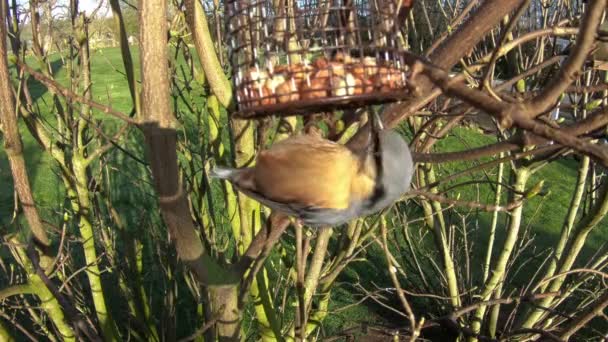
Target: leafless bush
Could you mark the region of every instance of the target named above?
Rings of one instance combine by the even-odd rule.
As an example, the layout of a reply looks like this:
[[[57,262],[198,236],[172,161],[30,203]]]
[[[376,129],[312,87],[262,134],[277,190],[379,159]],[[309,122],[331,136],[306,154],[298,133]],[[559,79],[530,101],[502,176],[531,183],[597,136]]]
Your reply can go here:
[[[227,340],[348,339],[361,335],[407,339],[532,340],[605,339],[608,253],[604,245],[608,204],[606,129],[608,122],[603,22],[606,1],[417,1],[411,14],[404,19],[402,33],[412,49],[406,55],[411,96],[402,102],[383,106],[383,121],[408,136],[417,164],[414,188],[407,197],[382,214],[355,221],[342,228],[316,230],[294,226],[280,213],[269,213],[256,202],[236,193],[229,185],[210,181],[206,174],[214,164],[249,165],[259,150],[303,127],[322,127],[329,137],[354,146],[363,143],[365,109],[298,117],[288,116],[244,121],[227,116],[235,107],[228,71],[222,2],[145,0],[136,5],[110,0],[122,60],[111,68],[125,80],[118,88],[130,98],[118,101],[117,91],[103,83],[111,75],[92,72],[89,32],[90,18],[71,0],[60,32],[52,32],[50,1],[31,0],[28,4],[2,0],[2,22],[0,34],[0,127],[15,190],[14,218],[5,220],[0,275],[0,336],[5,339],[104,340]],[[348,322],[342,332],[327,331],[326,318],[362,304],[391,318],[391,326],[375,326],[369,322]],[[63,198],[43,209],[29,178],[33,172],[53,172]],[[568,204],[547,216],[558,217],[557,237],[548,239],[533,220],[550,207],[544,202],[566,197]],[[122,11],[139,11],[139,70],[128,42],[129,33]],[[28,161],[22,142],[54,166],[45,171]],[[337,291],[346,291],[356,298],[349,304],[337,307],[332,301]],[[68,39],[51,49],[46,42],[60,36]],[[561,175],[544,173],[559,164]],[[31,40],[22,39],[24,27],[31,31]]]

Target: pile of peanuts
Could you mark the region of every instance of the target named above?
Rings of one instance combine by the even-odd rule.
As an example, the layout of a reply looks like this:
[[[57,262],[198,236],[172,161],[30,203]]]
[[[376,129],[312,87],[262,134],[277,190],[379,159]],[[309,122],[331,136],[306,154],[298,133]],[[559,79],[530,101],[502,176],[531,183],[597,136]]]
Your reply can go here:
[[[237,93],[239,103],[246,107],[252,107],[305,100],[366,94],[377,91],[382,92],[396,90],[405,86],[405,73],[393,66],[380,64],[372,57],[355,58],[338,52],[331,61],[324,57],[317,58],[310,64],[297,64],[273,66],[270,71],[259,68],[251,68],[244,76]]]

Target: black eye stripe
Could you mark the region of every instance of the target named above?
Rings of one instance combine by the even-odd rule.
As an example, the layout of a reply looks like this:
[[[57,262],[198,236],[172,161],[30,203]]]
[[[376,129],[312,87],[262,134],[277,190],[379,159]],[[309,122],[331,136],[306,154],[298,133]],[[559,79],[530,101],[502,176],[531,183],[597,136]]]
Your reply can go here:
[[[374,161],[376,168],[376,174],[375,181],[374,190],[372,194],[369,199],[370,203],[374,203],[381,199],[385,195],[386,191],[383,184],[383,172],[384,174],[383,166],[383,162],[379,132],[374,132],[373,137],[373,153]]]
[[[373,152],[374,159],[376,166],[376,179],[379,180],[382,178],[383,172],[382,155],[380,138],[378,133],[376,132],[373,136],[373,145],[374,143]]]
[[[373,204],[377,202],[383,197],[384,197],[386,192],[384,186],[378,182],[377,182],[374,188],[374,190],[372,194],[369,199],[369,204]]]

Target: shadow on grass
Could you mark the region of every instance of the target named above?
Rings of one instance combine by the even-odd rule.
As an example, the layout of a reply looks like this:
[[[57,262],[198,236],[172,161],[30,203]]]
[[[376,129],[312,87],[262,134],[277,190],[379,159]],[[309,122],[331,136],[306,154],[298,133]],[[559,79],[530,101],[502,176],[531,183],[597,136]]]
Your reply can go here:
[[[32,97],[32,101],[36,102],[48,93],[48,88],[37,80],[30,76],[27,79],[26,83]],[[53,55],[53,56],[49,64],[50,66],[51,72],[57,79],[61,78],[61,74],[66,72],[63,69],[64,65],[62,60],[59,55]],[[48,106],[49,108],[53,105],[49,102]]]

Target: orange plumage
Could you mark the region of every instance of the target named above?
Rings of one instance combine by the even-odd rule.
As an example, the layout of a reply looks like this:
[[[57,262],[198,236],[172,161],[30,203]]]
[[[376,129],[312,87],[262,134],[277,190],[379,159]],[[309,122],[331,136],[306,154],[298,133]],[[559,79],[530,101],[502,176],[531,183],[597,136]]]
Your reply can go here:
[[[255,167],[248,169],[240,175],[237,182],[243,190],[256,192],[273,201],[284,203],[291,203],[307,207],[313,207],[337,209],[346,209],[352,201],[361,200],[373,191],[375,174],[375,169],[371,163],[364,164],[361,159],[344,146],[314,135],[298,135],[282,141],[274,145],[269,149],[260,152]]]
[[[298,135],[274,144],[270,149],[260,152],[255,166],[241,169],[218,167],[211,171],[211,176],[228,180],[241,192],[269,207],[300,219],[305,224],[316,227],[339,225],[355,218],[376,212],[390,205],[407,191],[413,174],[413,163],[408,146],[400,135],[393,131],[383,129],[379,118],[374,115],[369,145],[363,150],[354,152],[344,146],[315,135]]]

